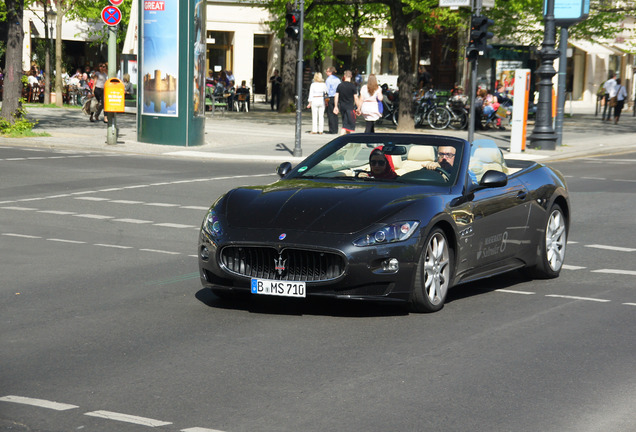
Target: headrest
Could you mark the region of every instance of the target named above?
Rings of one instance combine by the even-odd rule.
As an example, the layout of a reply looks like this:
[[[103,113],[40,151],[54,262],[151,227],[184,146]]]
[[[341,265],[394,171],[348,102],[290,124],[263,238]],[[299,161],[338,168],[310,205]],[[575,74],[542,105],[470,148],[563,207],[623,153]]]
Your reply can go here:
[[[501,151],[497,148],[477,148],[474,153],[471,159],[472,160],[480,161],[486,163],[502,163],[502,156]]]
[[[408,160],[417,161],[435,161],[436,159],[435,151],[434,147],[430,146],[419,146],[415,145],[417,146],[412,146],[409,150],[408,156]]]

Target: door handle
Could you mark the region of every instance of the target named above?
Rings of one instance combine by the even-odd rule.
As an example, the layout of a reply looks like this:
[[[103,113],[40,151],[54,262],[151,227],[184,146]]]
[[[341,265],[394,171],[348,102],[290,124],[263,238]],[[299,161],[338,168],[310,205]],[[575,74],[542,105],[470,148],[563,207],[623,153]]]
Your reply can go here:
[[[523,200],[524,199],[527,197],[527,191],[523,190],[517,193],[517,199]]]

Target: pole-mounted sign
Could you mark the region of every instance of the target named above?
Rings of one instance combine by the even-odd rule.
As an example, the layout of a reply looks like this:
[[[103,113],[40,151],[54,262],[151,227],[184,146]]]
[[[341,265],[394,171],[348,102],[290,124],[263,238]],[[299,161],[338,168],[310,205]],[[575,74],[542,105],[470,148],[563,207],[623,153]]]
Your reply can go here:
[[[590,0],[554,0],[554,21],[556,26],[568,27],[581,21],[586,19],[588,17],[590,8]],[[544,0],[544,16],[548,14],[548,10],[547,0]]]
[[[107,6],[102,9],[101,15],[103,22],[107,25],[111,26],[115,26],[121,22],[122,16],[121,11],[115,6]]]
[[[109,0],[110,3],[114,6],[118,6],[122,4],[124,0]]]

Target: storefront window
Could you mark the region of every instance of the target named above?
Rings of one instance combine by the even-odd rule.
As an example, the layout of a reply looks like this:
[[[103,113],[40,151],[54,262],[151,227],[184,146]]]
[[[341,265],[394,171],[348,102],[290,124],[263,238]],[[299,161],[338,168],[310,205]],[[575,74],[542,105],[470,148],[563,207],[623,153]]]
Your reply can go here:
[[[208,69],[214,72],[219,72],[223,70],[231,70],[233,61],[232,55],[233,55],[232,45],[234,34],[233,32],[229,32],[207,31],[207,47]]]
[[[396,52],[394,42],[393,40],[383,40],[382,44],[381,67],[381,74],[388,74],[392,75],[398,73],[398,69]]]

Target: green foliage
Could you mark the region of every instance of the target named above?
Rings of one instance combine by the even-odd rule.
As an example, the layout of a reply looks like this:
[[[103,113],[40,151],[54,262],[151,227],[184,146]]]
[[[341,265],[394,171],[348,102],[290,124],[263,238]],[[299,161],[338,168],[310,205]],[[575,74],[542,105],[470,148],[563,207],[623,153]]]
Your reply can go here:
[[[67,14],[69,19],[76,19],[87,22],[101,22],[101,10],[109,4],[106,2],[101,2],[93,0],[76,0],[73,7]],[[122,4],[118,6],[122,13],[122,19],[118,27],[117,38],[117,43],[122,45],[125,39],[132,5],[132,0],[124,0]],[[98,31],[89,31],[88,35],[91,39],[95,39],[92,43],[96,45],[103,43],[107,43],[109,37],[108,32],[108,26],[104,25]]]
[[[0,134],[2,135],[14,137],[19,136],[25,136],[32,135],[32,129],[37,123],[36,121],[32,122],[26,118],[26,110],[21,107],[13,114],[13,122],[10,122],[0,116]],[[24,103],[24,99],[21,99],[20,103]]]

